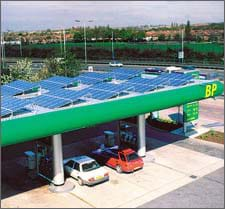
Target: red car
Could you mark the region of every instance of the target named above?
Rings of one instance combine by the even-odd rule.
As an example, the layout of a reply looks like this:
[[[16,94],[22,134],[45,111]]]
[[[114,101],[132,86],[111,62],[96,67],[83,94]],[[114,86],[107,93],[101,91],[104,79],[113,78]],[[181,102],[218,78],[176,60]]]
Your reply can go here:
[[[119,149],[116,145],[115,147],[100,149],[93,151],[92,153],[95,159],[101,163],[102,163],[110,167],[115,168],[118,173],[127,172],[133,172],[136,170],[143,168],[144,163],[143,162],[142,158],[138,156],[138,154],[133,150],[129,148],[121,149]]]

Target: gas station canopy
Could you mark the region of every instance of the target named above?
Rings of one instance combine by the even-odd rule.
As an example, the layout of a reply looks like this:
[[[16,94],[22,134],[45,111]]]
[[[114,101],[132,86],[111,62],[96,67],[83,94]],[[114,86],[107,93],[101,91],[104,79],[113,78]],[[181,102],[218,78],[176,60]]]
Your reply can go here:
[[[102,73],[90,72],[71,78],[60,76],[55,76],[36,83],[31,83],[23,81],[15,81],[6,85],[1,86],[2,94],[1,118],[2,130],[2,146],[5,146],[65,132],[90,126],[125,118],[184,104],[220,95],[223,91],[223,84],[218,81],[200,80],[194,79],[190,74],[176,73],[165,73],[158,76],[150,76],[144,79],[140,70],[122,69],[116,69],[110,72]]]

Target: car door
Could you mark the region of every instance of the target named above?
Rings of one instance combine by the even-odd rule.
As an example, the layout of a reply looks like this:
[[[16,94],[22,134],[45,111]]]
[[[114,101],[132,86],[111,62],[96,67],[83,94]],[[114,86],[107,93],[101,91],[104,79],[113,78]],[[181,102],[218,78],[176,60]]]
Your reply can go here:
[[[119,163],[122,169],[124,168],[127,163],[126,158],[123,153],[118,153],[119,157]]]
[[[72,176],[73,169],[74,165],[74,161],[72,160],[68,161],[65,165],[65,170],[68,175]]]
[[[75,161],[72,173],[72,176],[77,179],[80,175],[80,164],[76,162]]]
[[[115,168],[117,166],[118,162],[118,155],[115,153],[108,153],[108,157],[109,155],[108,160],[108,165],[111,167]]]

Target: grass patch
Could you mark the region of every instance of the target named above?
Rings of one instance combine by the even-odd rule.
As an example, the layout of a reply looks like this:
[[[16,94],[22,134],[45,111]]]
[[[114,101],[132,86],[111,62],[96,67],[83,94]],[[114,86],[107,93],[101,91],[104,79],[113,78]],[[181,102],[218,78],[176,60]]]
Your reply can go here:
[[[211,130],[199,136],[196,138],[203,140],[217,143],[222,144],[224,144],[224,133],[217,131]]]

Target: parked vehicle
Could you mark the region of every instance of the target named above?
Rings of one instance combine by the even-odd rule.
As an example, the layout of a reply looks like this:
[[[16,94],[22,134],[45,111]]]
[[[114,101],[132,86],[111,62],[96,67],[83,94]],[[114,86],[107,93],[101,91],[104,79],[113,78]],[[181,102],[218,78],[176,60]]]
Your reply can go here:
[[[93,159],[87,156],[79,156],[77,157],[69,158],[65,160],[64,161],[64,169],[66,173],[67,174],[74,178],[78,180],[79,185],[92,185],[109,180],[109,175],[107,171],[102,167]]]
[[[118,148],[118,146],[113,146],[115,147],[105,148],[101,148],[92,152],[92,153],[96,160],[112,168],[117,169],[115,170],[119,173],[126,172],[133,172],[139,169],[143,168],[144,163],[143,162],[142,158],[138,156],[138,154],[133,150],[129,148]]]
[[[109,66],[112,67],[123,67],[123,64],[121,62],[115,61],[113,61],[109,63]]]
[[[146,74],[150,74],[159,75],[163,73],[164,72],[165,72],[164,68],[154,67],[150,67],[148,68],[147,68],[144,70]]]

